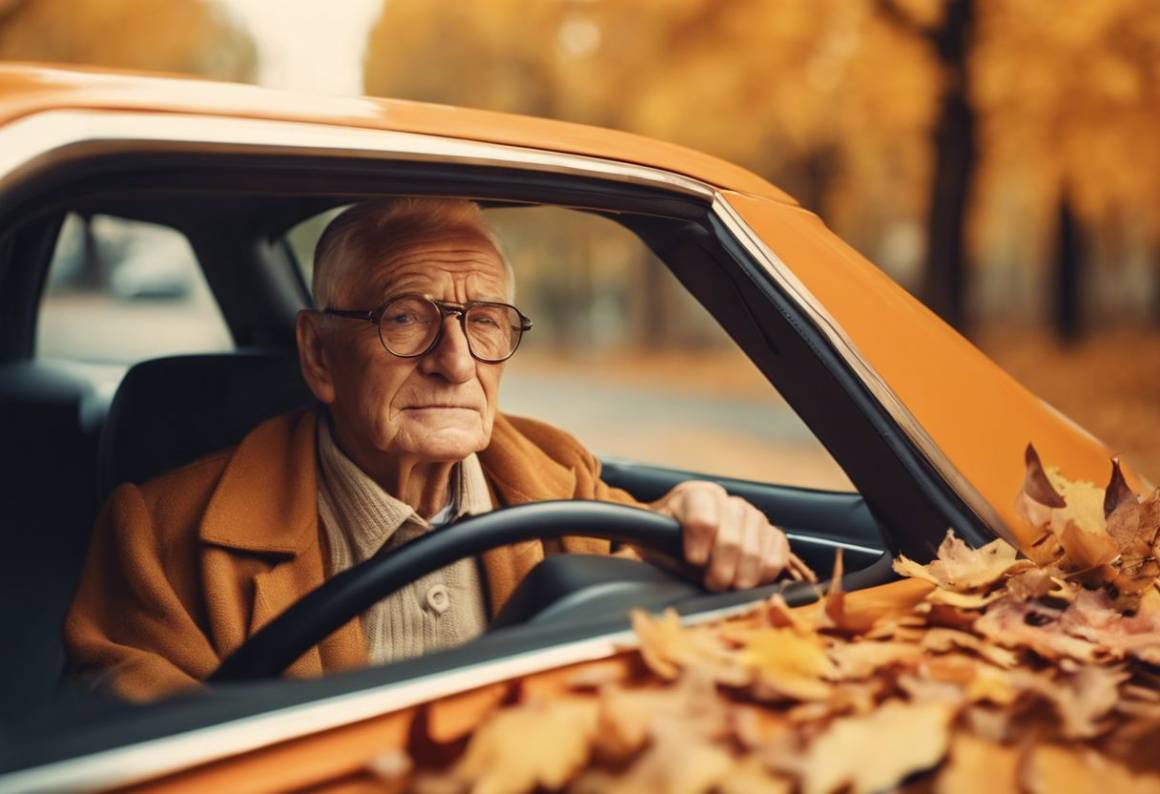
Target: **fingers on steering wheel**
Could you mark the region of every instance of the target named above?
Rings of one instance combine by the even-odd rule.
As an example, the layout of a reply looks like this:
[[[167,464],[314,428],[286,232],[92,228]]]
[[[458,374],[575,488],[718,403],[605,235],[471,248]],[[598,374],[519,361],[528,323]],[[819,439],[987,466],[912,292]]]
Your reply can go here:
[[[763,547],[759,580],[761,584],[772,582],[787,568],[790,556],[788,542],[781,531],[766,522],[763,539]],[[791,567],[790,572],[791,578],[794,572]]]
[[[762,513],[747,503],[742,503],[742,520],[745,527],[740,555],[735,576],[734,585],[737,589],[746,589],[756,586],[761,579],[764,571],[766,557],[771,552],[770,537],[775,532]]]
[[[705,579],[705,586],[712,591],[720,591],[728,588],[735,578],[745,538],[744,516],[739,507],[730,499],[725,499],[721,506],[721,519],[716,531]]]
[[[709,561],[718,527],[722,523],[720,513],[720,501],[712,493],[697,489],[684,491],[680,496],[679,510],[671,510],[681,518],[685,559],[693,565],[702,566]]]

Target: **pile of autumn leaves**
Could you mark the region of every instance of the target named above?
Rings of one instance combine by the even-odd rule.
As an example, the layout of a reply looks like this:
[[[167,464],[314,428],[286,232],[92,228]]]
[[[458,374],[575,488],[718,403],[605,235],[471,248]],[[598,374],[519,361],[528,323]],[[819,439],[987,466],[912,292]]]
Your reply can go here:
[[[929,566],[901,557],[894,568],[909,579],[881,589],[881,598],[833,589],[811,607],[790,609],[778,595],[746,615],[721,623],[686,628],[671,611],[662,616],[632,615],[641,650],[632,665],[581,667],[564,688],[548,697],[525,696],[491,713],[471,734],[462,752],[437,771],[405,772],[405,785],[425,792],[670,792],[682,794],[752,792],[915,791],[978,792],[1160,791],[1160,489],[1140,500],[1127,487],[1116,465],[1106,490],[1044,470],[1031,447],[1018,510],[1042,533],[1023,559],[1003,540],[973,551],[949,532]]]

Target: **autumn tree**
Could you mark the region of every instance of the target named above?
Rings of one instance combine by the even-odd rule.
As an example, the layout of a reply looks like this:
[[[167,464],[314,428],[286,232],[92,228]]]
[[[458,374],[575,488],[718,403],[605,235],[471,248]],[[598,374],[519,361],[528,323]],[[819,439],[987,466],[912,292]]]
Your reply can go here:
[[[0,0],[0,59],[82,64],[191,74],[223,80],[252,81],[256,66],[256,48],[249,33],[237,27],[218,4],[193,0],[17,0]]]
[[[1033,226],[1048,230],[1030,256],[1052,262],[1048,280],[1053,286],[1052,317],[1060,338],[1075,339],[1083,333],[1083,294],[1093,243],[1098,235],[1120,237],[1126,227],[1136,229],[1144,244],[1155,249],[1160,231],[1155,209],[1160,200],[1160,152],[1155,143],[1160,126],[1160,5],[1138,0],[980,0],[979,41],[972,56],[974,102],[981,114],[984,158],[981,170],[984,232],[991,234],[1015,202],[1025,216],[1039,221]],[[1017,180],[1023,188],[1012,196],[1010,185]]]
[[[367,93],[547,116],[637,132],[706,150],[766,174],[823,214],[840,232],[865,248],[877,248],[882,228],[923,210],[928,166],[925,143],[933,114],[937,74],[924,47],[880,18],[870,0],[816,0],[811,3],[701,0],[525,3],[513,0],[451,5],[412,0],[390,0],[371,34],[364,67]],[[642,294],[656,300],[641,311],[661,326],[669,299],[646,288],[660,282],[648,269],[645,265]]]

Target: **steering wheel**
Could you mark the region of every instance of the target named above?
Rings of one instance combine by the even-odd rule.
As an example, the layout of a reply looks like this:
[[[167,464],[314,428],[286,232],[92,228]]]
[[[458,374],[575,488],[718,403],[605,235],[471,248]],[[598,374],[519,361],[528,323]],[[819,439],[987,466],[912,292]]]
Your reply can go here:
[[[277,676],[311,647],[374,604],[421,577],[469,556],[474,556],[497,547],[535,539],[545,540],[569,536],[587,536],[645,547],[679,559],[683,558],[681,529],[677,521],[646,510],[607,502],[571,500],[539,502],[501,509],[468,518],[423,535],[389,551],[381,551],[373,557],[334,576],[303,597],[244,642],[207,680],[211,683],[248,680]]]

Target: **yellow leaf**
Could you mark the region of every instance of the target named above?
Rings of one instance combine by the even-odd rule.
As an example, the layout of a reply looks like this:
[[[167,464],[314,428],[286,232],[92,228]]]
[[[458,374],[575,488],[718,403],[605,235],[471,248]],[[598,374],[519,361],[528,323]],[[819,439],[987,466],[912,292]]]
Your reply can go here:
[[[826,794],[846,785],[856,794],[889,790],[910,774],[936,765],[946,752],[953,707],[943,703],[910,704],[891,699],[869,715],[837,719],[796,758],[780,758],[778,766],[800,776],[802,794]]]
[[[581,697],[562,697],[557,699],[522,704],[500,711],[478,728],[469,741],[463,756],[449,774],[453,779],[469,785],[475,794],[519,794],[532,791],[540,786],[552,789],[560,788],[582,769],[588,760],[598,720],[599,706],[595,698]]]

